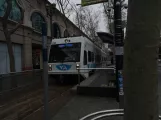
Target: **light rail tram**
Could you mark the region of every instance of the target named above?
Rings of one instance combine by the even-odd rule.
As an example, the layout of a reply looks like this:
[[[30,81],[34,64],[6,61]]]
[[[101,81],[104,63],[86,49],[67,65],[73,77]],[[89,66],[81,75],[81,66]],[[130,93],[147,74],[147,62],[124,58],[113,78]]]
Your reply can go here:
[[[50,44],[49,57],[48,65],[49,67],[48,74],[53,76],[59,79],[75,76],[77,77],[78,75],[78,71],[76,67],[78,66],[81,68],[99,68],[106,67],[110,60],[109,52],[106,51],[97,46],[97,45],[87,38],[82,36],[78,36],[80,37],[71,37],[67,38],[53,39],[51,45]],[[79,70],[81,78],[85,78],[89,77],[90,73],[95,72],[92,70]]]

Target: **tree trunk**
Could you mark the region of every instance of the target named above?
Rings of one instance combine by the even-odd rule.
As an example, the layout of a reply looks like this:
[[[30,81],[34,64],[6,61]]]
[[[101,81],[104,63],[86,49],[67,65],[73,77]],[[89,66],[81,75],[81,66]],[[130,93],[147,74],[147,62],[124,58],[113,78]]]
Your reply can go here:
[[[5,34],[7,46],[9,56],[10,66],[10,72],[16,72],[15,67],[15,60],[13,51],[11,39],[11,35],[9,34]],[[13,75],[11,78],[11,88],[16,88],[17,87],[17,83],[16,78],[15,80]]]
[[[10,61],[10,72],[15,72],[15,60],[13,51],[11,39],[9,34],[8,36],[6,36],[7,47]]]
[[[157,49],[159,44],[160,32],[160,23],[161,0],[129,0],[128,9],[127,35],[126,38],[124,48],[124,82],[125,102],[124,100],[125,105],[124,107],[125,111],[125,115],[124,120],[158,120],[158,86],[157,63]]]

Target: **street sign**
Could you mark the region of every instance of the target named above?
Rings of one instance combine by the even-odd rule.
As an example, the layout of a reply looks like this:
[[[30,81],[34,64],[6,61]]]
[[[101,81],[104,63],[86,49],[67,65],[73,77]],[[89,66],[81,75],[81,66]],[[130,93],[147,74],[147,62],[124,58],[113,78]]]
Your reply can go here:
[[[94,4],[96,4],[104,2],[108,2],[108,0],[82,0],[81,3],[82,6],[86,6]]]

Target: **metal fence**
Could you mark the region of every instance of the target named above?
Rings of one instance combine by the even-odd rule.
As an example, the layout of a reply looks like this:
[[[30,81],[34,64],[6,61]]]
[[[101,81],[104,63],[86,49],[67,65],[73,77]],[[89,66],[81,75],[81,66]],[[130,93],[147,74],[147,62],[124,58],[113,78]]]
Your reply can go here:
[[[27,71],[19,72],[14,72],[6,74],[0,74],[0,95],[6,92],[12,91],[17,89],[26,87],[30,85],[36,84],[42,81],[42,70],[40,69],[38,70]]]

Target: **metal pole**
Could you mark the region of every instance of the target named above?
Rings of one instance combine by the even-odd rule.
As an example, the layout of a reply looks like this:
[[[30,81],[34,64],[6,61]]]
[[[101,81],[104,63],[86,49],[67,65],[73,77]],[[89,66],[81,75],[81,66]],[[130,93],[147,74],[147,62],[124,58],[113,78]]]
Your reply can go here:
[[[78,85],[80,85],[80,68],[78,67],[80,67],[78,63],[76,66],[76,68],[78,71]]]
[[[121,104],[119,104],[121,109],[123,106],[123,94],[124,96],[123,89],[123,81],[122,77],[123,63],[123,42],[122,27],[121,11],[121,0],[114,0],[114,29],[115,27],[114,31],[115,30],[114,34],[115,44],[115,50],[116,66],[116,75],[117,89],[118,93],[117,97],[117,101]]]
[[[80,86],[80,69],[78,69],[78,83]]]
[[[48,98],[48,67],[47,52],[47,30],[46,23],[42,23],[42,38],[43,52],[43,73],[44,87],[44,120],[49,120],[49,113]]]
[[[50,6],[50,27],[51,31],[50,29],[51,33],[51,41],[52,43],[53,33],[53,29],[52,20],[53,10],[51,4]]]

